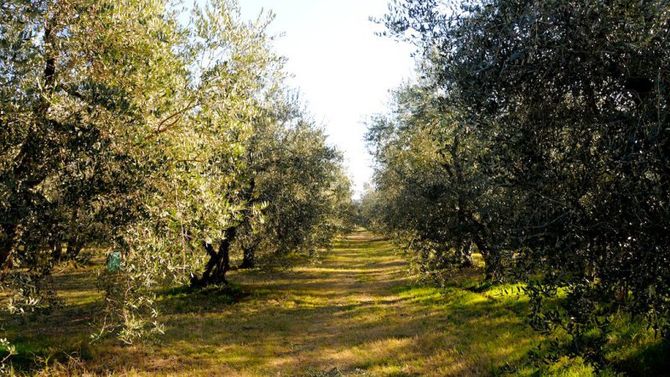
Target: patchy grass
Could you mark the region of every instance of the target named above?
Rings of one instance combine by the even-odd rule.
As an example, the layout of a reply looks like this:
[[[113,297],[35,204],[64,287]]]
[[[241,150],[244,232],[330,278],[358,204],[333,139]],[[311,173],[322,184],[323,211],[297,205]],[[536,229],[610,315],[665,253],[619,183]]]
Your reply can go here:
[[[66,375],[74,369],[76,374],[140,376],[151,375],[168,376],[453,376],[518,375],[595,376],[593,369],[578,359],[561,359],[537,369],[529,356],[544,340],[526,324],[527,302],[513,285],[487,287],[479,284],[477,271],[467,271],[442,288],[420,285],[411,278],[408,266],[388,242],[361,232],[335,242],[334,249],[317,264],[307,264],[285,271],[235,271],[229,276],[234,286],[193,292],[187,289],[173,289],[159,293],[166,335],[142,345],[121,346],[111,340],[92,345],[88,344],[89,324],[100,298],[95,289],[93,268],[66,272],[58,277],[66,307],[54,313],[37,317],[26,323],[10,322],[5,326],[21,354],[14,359],[16,368],[25,370],[41,360],[43,375]],[[616,356],[634,370],[635,352],[663,352],[644,342],[645,347]]]

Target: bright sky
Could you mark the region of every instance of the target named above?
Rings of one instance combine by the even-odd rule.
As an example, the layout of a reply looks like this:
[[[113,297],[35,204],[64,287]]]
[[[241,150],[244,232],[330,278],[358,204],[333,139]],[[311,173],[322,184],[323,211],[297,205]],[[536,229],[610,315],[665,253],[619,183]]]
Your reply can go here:
[[[361,193],[364,183],[370,180],[372,172],[370,159],[363,140],[365,129],[364,123],[372,114],[385,111],[389,98],[389,90],[397,87],[404,81],[413,76],[413,64],[409,46],[375,35],[375,31],[383,31],[383,27],[368,20],[370,16],[381,17],[387,10],[387,0],[240,0],[245,18],[255,18],[261,10],[271,10],[277,15],[271,29],[275,33],[285,33],[275,44],[276,51],[288,58],[287,70],[294,75],[292,85],[300,88],[303,99],[317,122],[325,127],[331,142],[343,152],[357,196]]]

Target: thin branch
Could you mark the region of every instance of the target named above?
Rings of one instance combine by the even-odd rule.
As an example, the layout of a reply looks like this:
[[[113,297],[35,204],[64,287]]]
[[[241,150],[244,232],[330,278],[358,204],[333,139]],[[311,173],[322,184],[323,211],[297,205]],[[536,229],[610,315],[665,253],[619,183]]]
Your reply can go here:
[[[168,130],[180,121],[184,113],[198,106],[196,100],[192,100],[187,106],[180,110],[172,114],[166,118],[159,122],[158,126],[156,127],[155,134],[160,134]]]

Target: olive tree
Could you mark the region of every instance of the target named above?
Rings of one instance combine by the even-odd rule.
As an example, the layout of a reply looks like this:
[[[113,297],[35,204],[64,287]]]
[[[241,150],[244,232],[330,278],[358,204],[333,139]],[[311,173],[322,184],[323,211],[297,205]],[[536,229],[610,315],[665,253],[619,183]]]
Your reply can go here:
[[[350,200],[349,180],[343,173],[342,160],[339,152],[327,144],[325,134],[314,124],[300,107],[299,99],[293,94],[280,91],[270,103],[263,116],[255,125],[253,136],[249,139],[245,159],[248,178],[247,194],[253,203],[260,203],[263,208],[256,216],[247,216],[241,227],[236,248],[242,252],[243,259],[240,268],[252,268],[257,266],[259,261],[265,264],[286,264],[286,255],[299,251],[314,256],[319,249],[328,247],[333,236],[343,229],[343,211]]]
[[[120,330],[128,341],[144,325],[139,312],[153,313],[151,289],[158,283],[177,280],[205,266],[205,273],[223,277],[220,255],[231,238],[230,233],[252,206],[237,190],[244,168],[245,142],[253,134],[253,119],[259,115],[265,93],[278,85],[282,59],[270,52],[266,27],[271,18],[248,23],[241,20],[239,5],[233,1],[213,1],[196,7],[189,23],[183,26],[167,1],[76,1],[5,1],[0,7],[0,98],[0,219],[0,266],[3,272],[3,286],[14,286],[22,295],[10,302],[10,311],[22,311],[22,302],[37,306],[49,304],[38,296],[54,291],[42,286],[54,265],[93,242],[112,247],[113,266],[103,273],[101,283],[106,292],[107,309],[101,319],[103,332]]]
[[[108,295],[109,306],[102,321],[104,332],[121,331],[129,342],[147,323],[142,318],[157,315],[153,304],[153,286],[188,282],[195,287],[226,283],[226,275],[230,268],[230,252],[240,226],[250,217],[257,216],[263,205],[248,194],[253,184],[249,179],[251,173],[246,158],[256,130],[255,125],[263,113],[267,96],[281,86],[283,59],[271,51],[266,27],[271,18],[248,22],[242,20],[239,5],[233,1],[216,0],[196,6],[191,17],[191,27],[180,31],[185,37],[184,45],[174,46],[185,65],[184,85],[174,96],[179,105],[162,119],[144,140],[148,148],[145,158],[159,167],[150,175],[154,190],[144,191],[143,202],[146,216],[127,232],[128,251],[124,257],[121,272],[105,273],[104,287],[114,295]],[[137,314],[129,315],[128,308]]]
[[[162,4],[155,3],[150,7],[141,7],[139,2],[46,1],[6,1],[0,7],[0,98],[0,173],[0,216],[2,220],[0,236],[0,265],[6,283],[20,275],[6,275],[13,268],[29,268],[29,279],[38,281],[50,272],[51,267],[66,255],[75,256],[84,245],[93,241],[110,242],[139,216],[141,197],[148,184],[146,171],[152,169],[143,158],[142,138],[151,131],[161,113],[168,112],[174,105],[172,98],[159,94],[180,86],[179,73],[183,68],[170,49],[180,38],[161,18]],[[149,69],[147,62],[160,62]]]
[[[600,359],[599,343],[591,340],[604,339],[614,313],[621,312],[644,317],[650,325],[668,335],[670,285],[668,225],[669,178],[668,91],[670,5],[664,1],[627,2],[529,1],[465,1],[450,9],[439,1],[396,1],[384,21],[393,35],[413,41],[423,62],[422,72],[448,102],[464,114],[463,120],[490,149],[489,163],[483,167],[500,188],[508,187],[507,206],[499,216],[508,216],[505,244],[517,254],[519,274],[528,280],[533,304],[535,326],[546,329],[561,326],[573,336],[574,351]],[[559,308],[544,305],[562,291],[566,296]]]
[[[472,267],[472,252],[475,248],[483,255],[486,265],[486,276],[489,280],[501,278],[501,258],[503,251],[498,214],[504,202],[504,195],[493,186],[490,178],[482,168],[486,163],[488,147],[486,142],[477,138],[475,132],[462,121],[459,111],[449,107],[447,101],[428,86],[414,85],[398,90],[391,115],[375,117],[370,125],[367,138],[377,163],[375,179],[377,200],[377,222],[394,234],[410,249],[425,272],[440,274],[455,267]]]

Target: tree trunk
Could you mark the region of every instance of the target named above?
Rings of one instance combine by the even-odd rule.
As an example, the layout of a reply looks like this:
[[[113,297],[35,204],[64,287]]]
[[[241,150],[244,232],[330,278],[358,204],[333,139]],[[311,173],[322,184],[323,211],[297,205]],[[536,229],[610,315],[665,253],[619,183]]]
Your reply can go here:
[[[71,260],[75,260],[79,255],[83,247],[82,243],[77,239],[79,237],[72,237],[72,238],[68,240],[67,249],[67,258]]]
[[[484,258],[485,264],[485,280],[489,282],[500,281],[502,277],[501,276],[501,270],[500,257],[496,251],[491,251],[482,254]]]
[[[501,280],[501,262],[499,253],[497,249],[488,247],[481,237],[477,236],[475,238],[475,243],[480,251],[485,262],[485,280],[489,282]]]
[[[11,268],[11,256],[14,245],[16,232],[16,228],[15,224],[6,224],[2,226],[4,235],[3,239],[0,239],[0,268],[3,276],[8,269]]]
[[[243,262],[239,265],[238,269],[250,269],[255,268],[256,264],[255,255],[255,248],[253,247],[245,247],[243,250]]]
[[[469,242],[464,242],[461,246],[459,250],[460,267],[463,268],[470,268],[474,266],[474,264],[472,258],[471,243]]]
[[[226,274],[230,269],[230,247],[236,235],[237,227],[231,227],[226,230],[224,234],[224,238],[220,241],[218,251],[215,251],[214,247],[211,243],[203,242],[203,246],[210,258],[205,267],[205,270],[200,278],[194,277],[190,280],[193,287],[204,287],[216,284],[227,284]]]
[[[50,246],[52,251],[52,256],[55,263],[57,263],[61,262],[63,255],[63,251],[62,244],[61,240],[58,238],[50,242]]]

